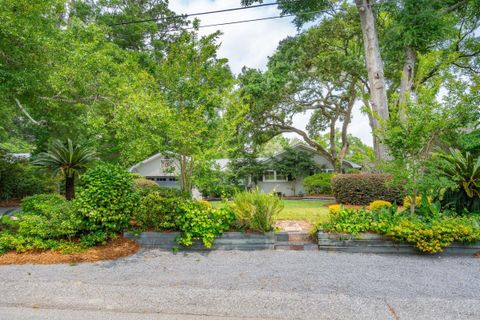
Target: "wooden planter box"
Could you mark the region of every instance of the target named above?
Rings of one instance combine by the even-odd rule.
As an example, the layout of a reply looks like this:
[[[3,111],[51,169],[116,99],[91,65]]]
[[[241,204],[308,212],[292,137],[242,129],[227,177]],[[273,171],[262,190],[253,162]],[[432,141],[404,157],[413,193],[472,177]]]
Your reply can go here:
[[[387,237],[372,233],[360,233],[357,237],[350,234],[330,233],[320,231],[317,233],[318,241],[318,246],[320,250],[344,252],[357,253],[402,253],[417,254],[424,253],[411,244],[396,242]],[[472,244],[452,243],[450,246],[443,248],[443,253],[453,255],[471,255],[480,252],[480,242]]]
[[[123,235],[130,239],[136,240],[142,248],[154,248],[168,250],[175,248],[182,250],[261,250],[274,249],[275,240],[275,236],[273,232],[269,232],[264,234],[235,232],[226,232],[221,236],[216,238],[211,248],[208,249],[204,247],[201,241],[195,241],[192,246],[182,246],[177,243],[175,239],[180,236],[180,232],[144,232],[137,236],[131,233],[127,232]]]

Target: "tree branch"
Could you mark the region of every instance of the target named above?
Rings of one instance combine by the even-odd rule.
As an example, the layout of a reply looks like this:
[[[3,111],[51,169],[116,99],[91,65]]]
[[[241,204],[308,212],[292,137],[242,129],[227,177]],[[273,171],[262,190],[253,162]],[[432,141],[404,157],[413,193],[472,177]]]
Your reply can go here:
[[[44,126],[48,123],[47,122],[46,120],[42,120],[36,121],[25,109],[17,98],[14,98],[14,99],[16,103],[19,108],[33,124],[40,126]]]

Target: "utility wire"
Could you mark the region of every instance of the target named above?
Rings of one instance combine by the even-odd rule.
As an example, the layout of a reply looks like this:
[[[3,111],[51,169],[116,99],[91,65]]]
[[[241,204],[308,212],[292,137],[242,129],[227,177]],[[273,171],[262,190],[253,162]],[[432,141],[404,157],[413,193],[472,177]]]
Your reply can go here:
[[[184,18],[188,17],[205,15],[219,13],[235,11],[250,9],[275,5],[279,4],[277,1],[272,3],[267,3],[249,6],[247,7],[241,7],[231,8],[219,10],[202,12],[176,15],[176,16],[156,18],[141,20],[136,20],[120,22],[121,23],[110,24],[110,26],[126,25],[133,24],[149,22],[157,22],[157,21],[173,19],[178,18]]]
[[[211,24],[203,25],[199,25],[197,28],[204,28],[211,27],[227,25],[237,24],[253,22],[257,21],[268,20],[278,19],[295,16],[292,14],[288,15],[280,16],[273,16],[260,18],[243,20],[234,21],[228,22]],[[197,29],[195,28],[197,27],[185,27],[187,28],[183,28],[181,29],[186,30]],[[168,31],[173,31],[177,29],[172,29]]]

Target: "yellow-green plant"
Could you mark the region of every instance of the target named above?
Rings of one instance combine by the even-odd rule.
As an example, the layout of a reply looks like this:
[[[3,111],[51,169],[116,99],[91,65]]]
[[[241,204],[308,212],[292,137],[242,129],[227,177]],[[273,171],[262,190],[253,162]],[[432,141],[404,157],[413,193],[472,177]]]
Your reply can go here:
[[[342,208],[342,205],[338,204],[336,204],[328,206],[329,210],[329,214],[331,215],[335,215],[339,213]]]
[[[272,230],[275,216],[282,211],[284,206],[281,199],[277,195],[263,193],[256,189],[256,190],[237,193],[234,197],[231,207],[235,214],[237,223],[240,228],[260,232],[267,232]]]
[[[376,200],[372,202],[371,202],[369,206],[370,211],[375,211],[382,208],[387,208],[392,206],[392,203],[388,201],[380,200]]]
[[[412,197],[410,196],[406,196],[403,200],[403,207],[405,208],[409,208],[412,202]],[[415,207],[417,208],[421,206],[422,200],[422,196],[417,196],[415,199]],[[427,200],[429,204],[432,203],[433,198],[429,196],[428,195]]]

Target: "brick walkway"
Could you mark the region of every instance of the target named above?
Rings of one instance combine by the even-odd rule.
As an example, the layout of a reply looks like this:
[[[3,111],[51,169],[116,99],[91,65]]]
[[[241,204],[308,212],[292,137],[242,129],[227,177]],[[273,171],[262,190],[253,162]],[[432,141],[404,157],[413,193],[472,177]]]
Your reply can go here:
[[[275,222],[275,227],[278,228],[283,231],[292,232],[307,232],[307,233],[314,227],[309,222],[301,220],[279,220]]]

